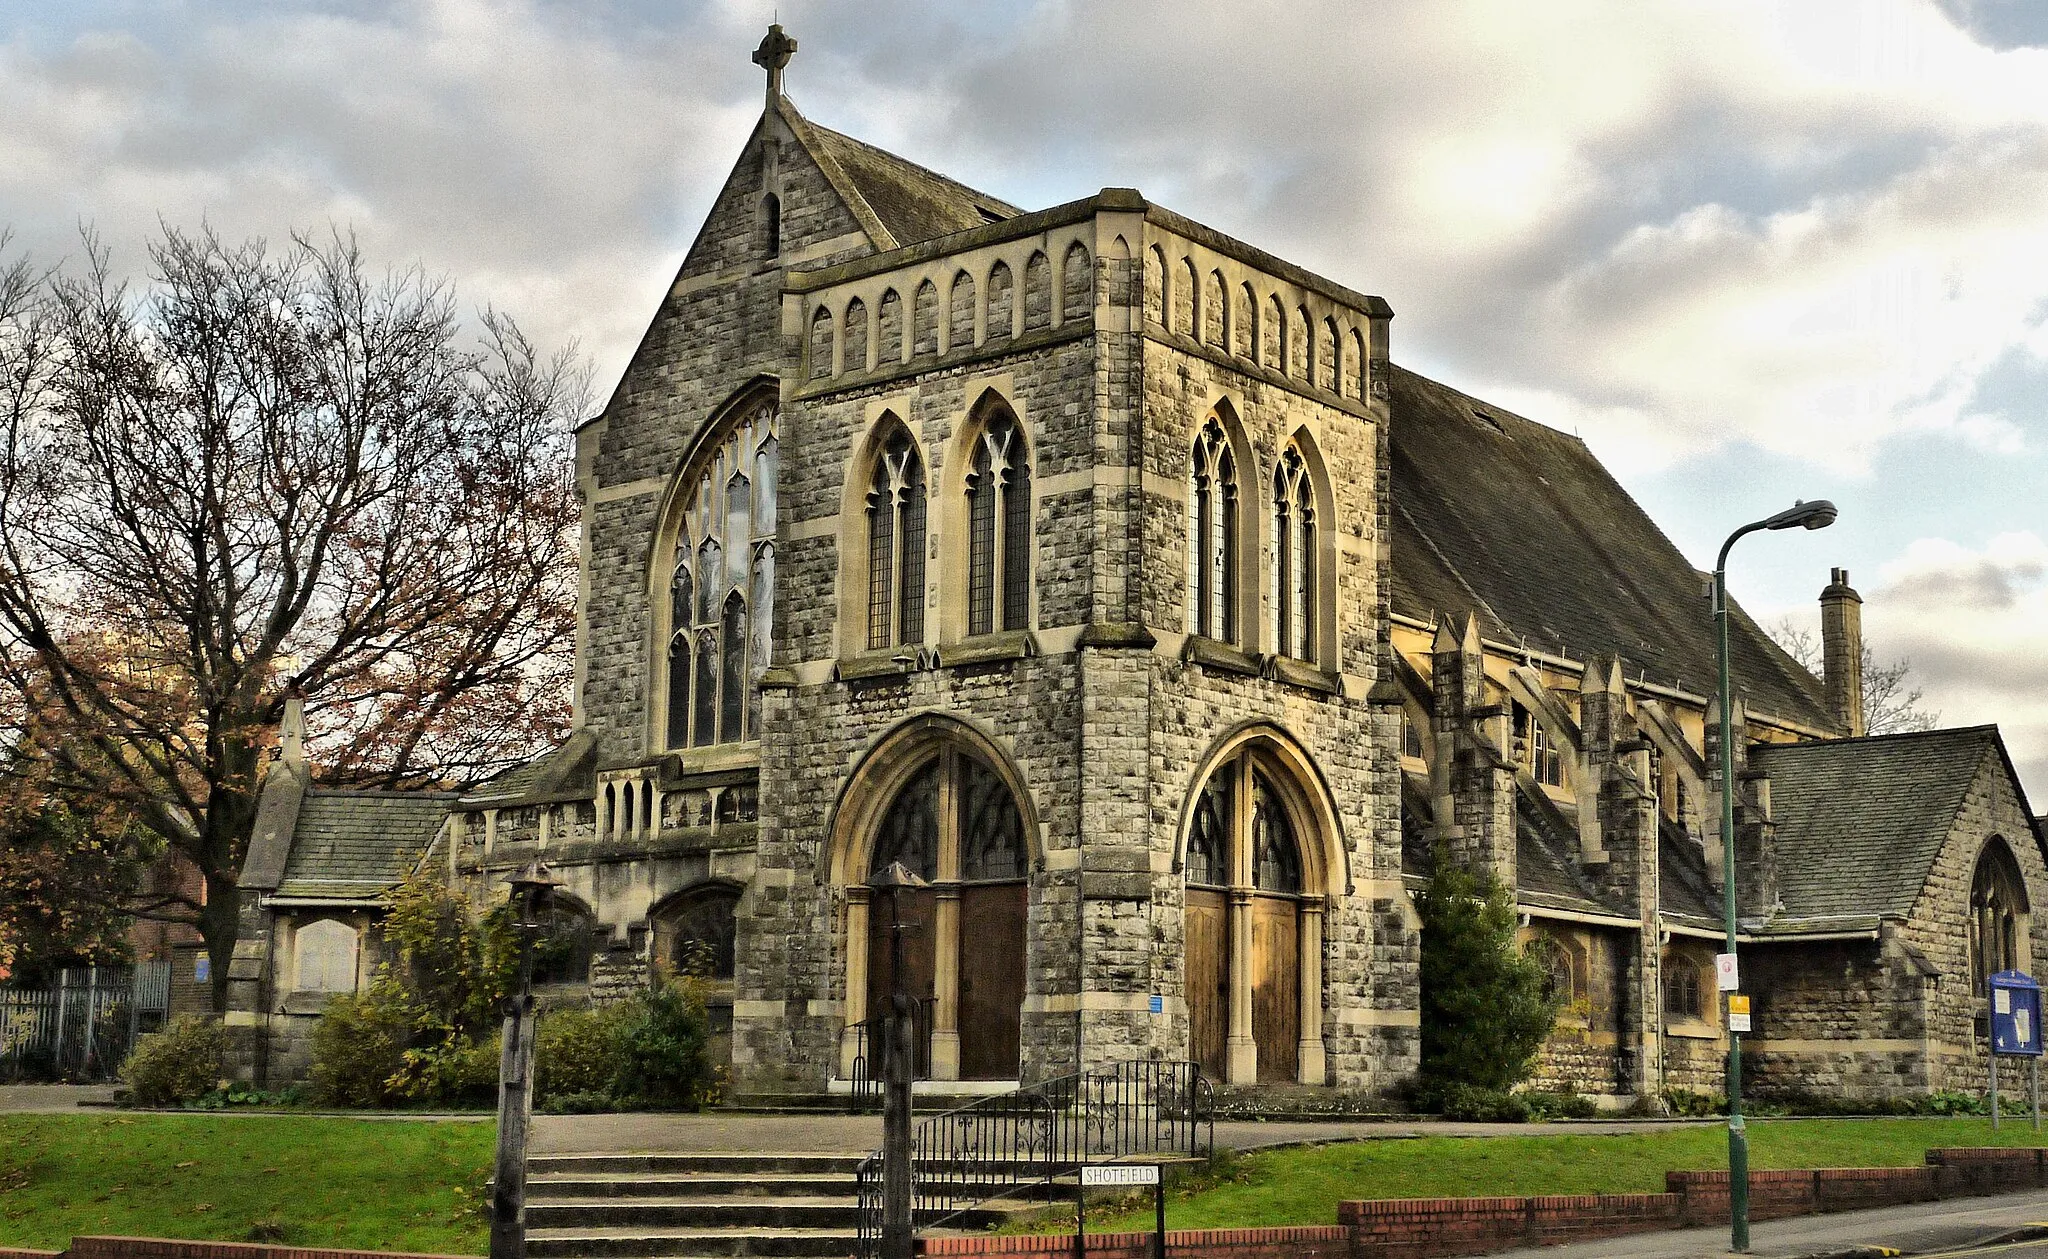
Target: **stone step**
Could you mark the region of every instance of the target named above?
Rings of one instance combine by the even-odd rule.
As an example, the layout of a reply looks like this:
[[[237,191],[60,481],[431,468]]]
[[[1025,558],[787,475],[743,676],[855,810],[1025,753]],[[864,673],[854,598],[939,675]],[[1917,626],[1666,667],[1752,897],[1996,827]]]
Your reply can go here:
[[[596,1153],[535,1156],[528,1161],[529,1177],[560,1174],[590,1176],[646,1173],[745,1176],[779,1174],[853,1176],[865,1155],[814,1153],[757,1153],[646,1154]]]
[[[723,1173],[621,1173],[606,1175],[558,1173],[529,1177],[527,1184],[528,1202],[589,1198],[712,1198],[738,1196],[805,1197],[854,1197],[857,1193],[857,1179],[851,1174],[778,1174],[734,1175]]]
[[[859,1237],[853,1229],[835,1230],[734,1228],[712,1228],[681,1230],[654,1230],[623,1228],[589,1229],[537,1229],[528,1227],[524,1252],[533,1259],[695,1259],[701,1257],[757,1256],[778,1259],[820,1259],[855,1255]]]
[[[760,1229],[852,1230],[857,1227],[860,1209],[855,1198],[833,1198],[735,1196],[719,1198],[590,1198],[529,1202],[526,1209],[528,1230],[580,1229],[585,1230],[633,1229],[657,1231],[727,1228]],[[955,1227],[977,1228],[1001,1221],[1005,1213],[975,1207],[950,1220]]]

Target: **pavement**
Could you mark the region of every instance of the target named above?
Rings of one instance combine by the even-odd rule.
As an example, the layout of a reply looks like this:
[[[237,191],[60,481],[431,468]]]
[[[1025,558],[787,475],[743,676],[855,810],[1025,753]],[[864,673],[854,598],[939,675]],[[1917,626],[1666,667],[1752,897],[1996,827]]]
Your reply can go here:
[[[70,1111],[80,1106],[111,1102],[117,1085],[16,1084],[0,1086],[0,1113],[44,1113]]]
[[[1756,1223],[1752,1228],[1750,1255],[1762,1259],[1873,1259],[1888,1255],[1957,1254],[2048,1256],[2048,1191],[1918,1204]],[[1495,1258],[1590,1259],[1713,1259],[1730,1255],[1728,1230],[1714,1227],[1641,1234],[1593,1242],[1499,1252]]]

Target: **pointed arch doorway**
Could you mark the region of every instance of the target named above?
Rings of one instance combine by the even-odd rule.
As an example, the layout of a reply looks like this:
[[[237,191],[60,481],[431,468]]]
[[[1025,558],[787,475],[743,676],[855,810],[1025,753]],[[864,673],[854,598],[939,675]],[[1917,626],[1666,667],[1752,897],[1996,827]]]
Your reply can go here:
[[[1190,1054],[1212,1077],[1231,1083],[1320,1083],[1323,1077],[1321,951],[1326,861],[1317,837],[1320,825],[1311,797],[1292,780],[1287,766],[1256,743],[1245,743],[1216,760],[1193,803],[1184,852],[1185,989],[1190,1021]]]
[[[891,982],[891,896],[905,926],[903,965],[906,989],[920,1003],[918,1067],[933,1080],[1014,1080],[1020,1074],[1021,1012],[1025,996],[1029,853],[1026,818],[1010,775],[973,743],[950,738],[915,738],[879,749],[842,806],[842,829],[852,827],[839,872],[847,887],[847,1027],[887,1011]],[[895,861],[927,881],[928,887],[887,892],[868,885]]]

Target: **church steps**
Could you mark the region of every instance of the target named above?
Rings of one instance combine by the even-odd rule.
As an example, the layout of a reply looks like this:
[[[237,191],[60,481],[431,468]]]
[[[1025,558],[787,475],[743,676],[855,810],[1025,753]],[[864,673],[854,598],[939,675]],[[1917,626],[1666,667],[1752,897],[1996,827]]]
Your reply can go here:
[[[589,1229],[557,1230],[528,1229],[525,1251],[533,1259],[693,1259],[697,1257],[750,1256],[778,1259],[812,1259],[854,1255],[858,1244],[857,1234],[850,1228],[840,1230],[743,1228],[734,1227],[681,1230]]]

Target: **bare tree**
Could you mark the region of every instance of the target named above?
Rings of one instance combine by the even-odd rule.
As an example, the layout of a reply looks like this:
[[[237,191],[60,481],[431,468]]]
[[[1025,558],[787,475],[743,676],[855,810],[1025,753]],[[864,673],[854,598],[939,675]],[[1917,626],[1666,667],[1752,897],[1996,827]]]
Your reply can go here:
[[[1880,666],[1867,639],[1861,646],[1863,704],[1866,732],[1873,735],[1931,730],[1939,724],[1940,713],[1922,707],[1923,690],[1910,684],[1911,662],[1903,657]],[[1766,631],[1802,667],[1819,678],[1824,670],[1824,651],[1818,636],[1786,615]]]
[[[565,723],[575,596],[575,502],[566,434],[587,401],[587,374],[571,352],[541,356],[506,316],[484,311],[478,345],[466,346],[449,286],[415,269],[372,275],[352,237],[294,238],[280,250],[167,227],[150,247],[152,278],[139,292],[113,278],[106,249],[89,233],[77,273],[39,272],[20,259],[0,270],[0,693],[18,727],[16,763],[35,766],[42,788],[118,809],[203,873],[207,892],[143,909],[196,924],[208,945],[220,1000],[236,929],[235,883],[255,819],[258,783],[288,692],[304,694],[317,757],[330,780],[389,786],[473,779],[558,737]]]

